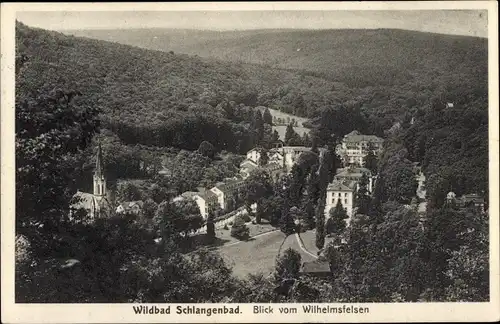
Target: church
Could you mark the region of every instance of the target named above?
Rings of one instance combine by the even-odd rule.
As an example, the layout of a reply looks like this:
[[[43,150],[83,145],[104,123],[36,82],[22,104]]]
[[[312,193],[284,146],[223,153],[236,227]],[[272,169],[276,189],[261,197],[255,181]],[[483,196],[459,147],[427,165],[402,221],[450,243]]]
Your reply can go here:
[[[93,178],[93,193],[89,193],[78,191],[71,200],[70,205],[70,219],[75,219],[79,213],[86,212],[87,218],[92,221],[98,218],[106,217],[111,209],[111,205],[109,201],[106,183],[106,180],[103,163],[102,150],[99,142],[96,158],[96,161]]]

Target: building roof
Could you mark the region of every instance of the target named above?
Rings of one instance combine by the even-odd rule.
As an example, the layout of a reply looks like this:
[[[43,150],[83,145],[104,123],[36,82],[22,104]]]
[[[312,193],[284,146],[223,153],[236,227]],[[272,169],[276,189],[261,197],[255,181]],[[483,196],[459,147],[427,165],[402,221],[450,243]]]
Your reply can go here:
[[[244,179],[242,177],[236,176],[237,177],[227,179],[222,182],[218,182],[214,187],[222,191],[224,191],[230,186],[235,184],[237,185],[243,183]]]
[[[217,195],[215,195],[212,191],[204,189],[198,192],[197,195],[198,196],[205,200],[216,199],[217,199]]]
[[[357,167],[351,168],[353,167],[349,168],[345,168],[339,169],[339,172],[334,176],[337,177],[360,177],[365,173],[369,176],[371,176],[371,172],[369,169],[361,167]]]
[[[484,203],[484,198],[481,196],[477,194],[466,194],[461,197],[462,202],[467,203],[473,202],[474,203]]]
[[[329,264],[327,262],[323,262],[319,261],[315,260],[317,261],[305,262],[304,262],[301,268],[301,272],[304,273],[329,273],[331,272]]]
[[[275,162],[271,162],[264,166],[263,165],[263,169],[270,171],[273,171],[278,170],[284,168],[278,163]]]
[[[102,210],[109,207],[109,203],[106,197],[98,197],[90,193],[80,192],[82,191],[78,191],[75,193],[70,201],[70,209],[77,210],[82,209],[91,211],[95,211]]]
[[[137,206],[142,209],[144,204],[142,200],[137,200],[139,201],[133,201],[123,202],[119,205],[126,211],[131,209],[135,206]]]
[[[354,191],[354,188],[356,184],[355,181],[346,182],[342,182],[337,180],[335,180],[327,186],[327,191],[346,191],[350,192]]]
[[[240,163],[240,167],[249,166],[257,166],[257,162],[256,164],[254,161],[247,159],[246,159]]]
[[[350,133],[344,136],[344,141],[347,142],[360,142],[364,141],[369,142],[383,142],[383,139],[378,137],[374,135],[364,135],[359,132],[360,131],[355,130]]]

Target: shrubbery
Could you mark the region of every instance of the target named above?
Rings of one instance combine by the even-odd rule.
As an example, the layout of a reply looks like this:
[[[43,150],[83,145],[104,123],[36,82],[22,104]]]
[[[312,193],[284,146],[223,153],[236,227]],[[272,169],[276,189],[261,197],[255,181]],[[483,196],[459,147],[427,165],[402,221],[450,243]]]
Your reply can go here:
[[[249,230],[245,223],[243,219],[239,217],[236,217],[234,224],[232,225],[231,232],[231,236],[236,238],[240,240],[245,240],[249,238]]]

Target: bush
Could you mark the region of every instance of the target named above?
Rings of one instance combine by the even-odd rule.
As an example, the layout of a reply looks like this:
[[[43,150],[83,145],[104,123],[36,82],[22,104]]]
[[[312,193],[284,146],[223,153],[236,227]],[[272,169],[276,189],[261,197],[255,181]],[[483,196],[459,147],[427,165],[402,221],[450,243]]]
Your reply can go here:
[[[245,222],[250,222],[251,220],[250,216],[247,214],[242,214],[238,217],[242,217],[240,218]]]
[[[249,235],[249,230],[242,218],[236,218],[235,222],[231,229],[231,236],[236,238],[240,240],[244,240],[248,239]]]
[[[223,228],[224,230],[228,230],[229,229],[226,223]]]
[[[233,226],[231,225],[233,225],[233,221],[232,221],[228,223],[230,224],[229,225]]]

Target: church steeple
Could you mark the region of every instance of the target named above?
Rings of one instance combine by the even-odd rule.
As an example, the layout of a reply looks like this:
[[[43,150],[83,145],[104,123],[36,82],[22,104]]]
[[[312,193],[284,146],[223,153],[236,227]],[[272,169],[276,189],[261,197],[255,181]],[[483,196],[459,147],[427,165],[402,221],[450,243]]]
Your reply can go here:
[[[101,145],[100,140],[98,144],[98,149],[96,157],[96,164],[94,172],[93,180],[94,186],[94,195],[98,197],[102,197],[106,195],[106,179],[104,173],[104,171],[102,153]]]

